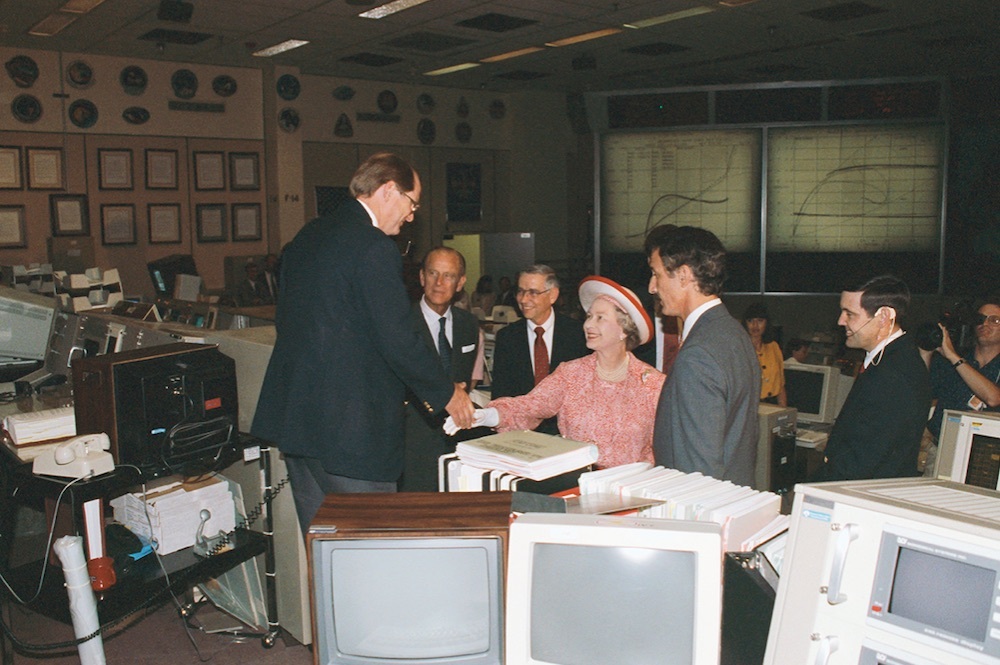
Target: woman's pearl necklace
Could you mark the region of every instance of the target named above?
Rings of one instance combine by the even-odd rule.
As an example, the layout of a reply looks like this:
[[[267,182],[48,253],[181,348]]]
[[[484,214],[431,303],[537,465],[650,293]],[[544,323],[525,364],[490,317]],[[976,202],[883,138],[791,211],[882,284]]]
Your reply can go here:
[[[596,370],[598,377],[603,380],[610,382],[619,382],[626,378],[629,359],[627,355],[619,367],[611,370],[604,370],[598,361]]]

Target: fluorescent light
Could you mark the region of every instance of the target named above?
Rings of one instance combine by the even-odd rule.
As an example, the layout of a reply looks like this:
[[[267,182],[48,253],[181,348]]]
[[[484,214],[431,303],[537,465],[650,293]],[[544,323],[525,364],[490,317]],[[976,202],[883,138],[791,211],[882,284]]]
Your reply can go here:
[[[429,0],[393,0],[393,1],[359,14],[359,17],[374,19],[380,19],[421,4]]]
[[[715,11],[712,7],[700,6],[685,10],[674,12],[660,16],[624,24],[625,28],[640,29],[664,23],[691,17]]]
[[[480,63],[492,63],[514,58],[544,50],[544,47],[536,46],[532,46],[485,58],[480,59]]]
[[[261,49],[252,53],[253,56],[266,57],[270,57],[303,46],[311,42],[304,40],[289,39],[275,45]]]
[[[74,14],[59,12],[54,12],[45,18],[28,30],[28,34],[35,36],[51,37],[57,34],[68,26],[78,18],[78,14]]]
[[[474,63],[469,62],[426,72],[423,74],[429,76],[434,76],[453,73],[480,66],[480,63]]]
[[[608,28],[578,35],[551,42],[546,42],[546,46],[555,47],[559,47],[571,45],[603,37],[619,33],[623,31],[618,28]]]
[[[89,12],[104,2],[104,0],[68,0],[63,6],[59,8],[59,11],[70,13],[84,14]]]

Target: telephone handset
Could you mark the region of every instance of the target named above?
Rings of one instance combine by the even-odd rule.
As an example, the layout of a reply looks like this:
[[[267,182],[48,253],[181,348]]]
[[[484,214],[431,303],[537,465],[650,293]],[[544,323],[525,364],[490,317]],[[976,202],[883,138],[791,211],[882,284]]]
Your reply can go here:
[[[110,447],[110,441],[107,433],[96,433],[76,437],[38,455],[33,462],[33,473],[38,474],[74,478],[80,478],[92,475],[96,476],[113,471],[115,467],[113,457],[108,451]]]

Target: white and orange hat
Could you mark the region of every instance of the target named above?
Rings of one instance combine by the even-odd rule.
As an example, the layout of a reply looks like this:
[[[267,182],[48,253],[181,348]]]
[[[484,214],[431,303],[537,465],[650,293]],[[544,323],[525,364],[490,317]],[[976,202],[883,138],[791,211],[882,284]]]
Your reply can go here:
[[[629,315],[637,327],[640,339],[640,344],[644,344],[651,339],[653,328],[652,320],[633,291],[605,277],[595,275],[584,278],[581,282],[579,288],[579,299],[585,311],[588,311],[596,298],[602,296],[612,299],[623,311]]]

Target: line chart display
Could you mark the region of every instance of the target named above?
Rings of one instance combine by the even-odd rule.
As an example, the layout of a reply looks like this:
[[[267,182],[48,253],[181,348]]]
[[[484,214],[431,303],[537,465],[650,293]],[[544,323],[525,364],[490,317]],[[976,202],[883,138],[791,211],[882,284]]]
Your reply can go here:
[[[602,249],[609,252],[642,252],[644,236],[652,228],[662,224],[691,225],[707,229],[716,234],[729,251],[753,251],[758,245],[760,218],[760,155],[761,133],[758,129],[606,134],[602,141],[601,167],[602,201],[601,211]]]
[[[942,127],[915,125],[771,129],[768,134],[767,243],[768,252],[890,252],[935,251],[940,241],[942,173],[944,142]]]

